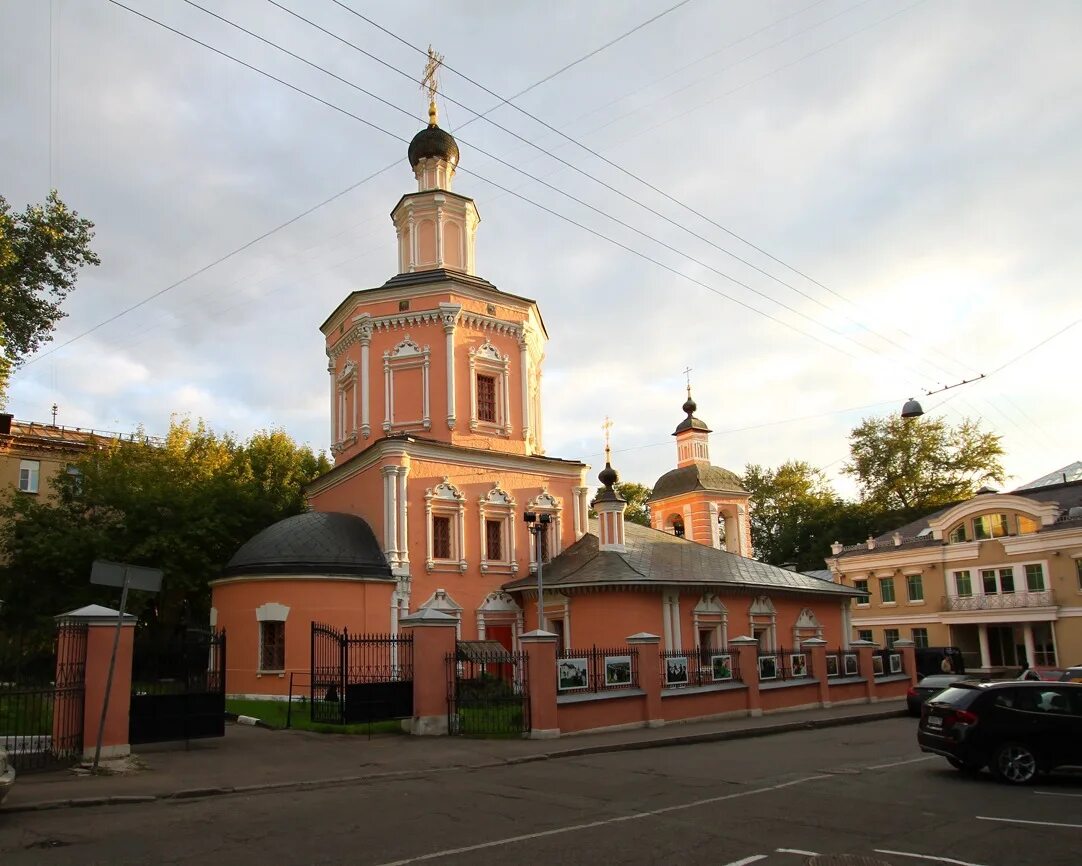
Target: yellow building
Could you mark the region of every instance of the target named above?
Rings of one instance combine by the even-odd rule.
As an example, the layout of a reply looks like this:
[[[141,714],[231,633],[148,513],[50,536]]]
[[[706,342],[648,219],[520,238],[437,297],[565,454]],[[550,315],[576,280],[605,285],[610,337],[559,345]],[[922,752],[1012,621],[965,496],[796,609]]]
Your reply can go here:
[[[1002,673],[1018,669],[1025,663],[1040,668],[1082,664],[1082,465],[1082,461],[1009,493],[985,492],[862,544],[846,547],[836,543],[827,562],[836,580],[866,593],[853,601],[849,619],[854,637],[889,646],[897,639],[910,639],[919,646],[956,646],[964,652],[967,670]]]
[[[104,446],[121,438],[120,434],[66,427],[38,422],[16,421],[10,413],[0,413],[0,490],[13,487],[28,495],[49,495],[51,491],[51,479],[59,472],[75,472],[72,462],[88,448]]]

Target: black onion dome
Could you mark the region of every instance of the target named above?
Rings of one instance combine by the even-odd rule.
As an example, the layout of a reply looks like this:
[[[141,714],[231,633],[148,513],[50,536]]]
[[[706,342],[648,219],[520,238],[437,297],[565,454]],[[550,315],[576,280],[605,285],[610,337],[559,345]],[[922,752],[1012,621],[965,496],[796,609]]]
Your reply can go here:
[[[713,432],[707,427],[706,423],[695,417],[693,413],[697,410],[697,405],[691,395],[689,386],[687,400],[683,403],[682,408],[687,417],[679,423],[672,435],[677,435],[689,429],[698,430],[706,433]]]
[[[415,168],[421,159],[434,157],[441,158],[456,166],[459,160],[459,149],[457,143],[452,135],[433,124],[425,128],[415,135],[408,147],[408,157],[411,167]]]
[[[242,546],[228,563],[223,573],[224,577],[277,574],[322,576],[337,575],[392,579],[391,570],[371,528],[362,517],[343,513],[308,512],[279,521],[261,531]]]
[[[682,410],[689,415],[693,414],[697,409],[697,405],[690,395],[682,406]]]
[[[619,478],[617,471],[611,467],[610,463],[607,462],[605,468],[598,474],[598,480],[606,487],[611,487],[616,484]]]

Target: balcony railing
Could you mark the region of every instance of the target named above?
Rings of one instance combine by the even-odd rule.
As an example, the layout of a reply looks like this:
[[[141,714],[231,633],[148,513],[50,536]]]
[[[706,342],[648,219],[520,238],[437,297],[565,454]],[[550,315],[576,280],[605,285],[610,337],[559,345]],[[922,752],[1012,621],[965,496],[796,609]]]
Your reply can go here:
[[[944,607],[950,611],[975,611],[1012,609],[1051,606],[1053,602],[1053,596],[1051,590],[1027,591],[1010,593],[964,596],[948,596],[944,598]]]

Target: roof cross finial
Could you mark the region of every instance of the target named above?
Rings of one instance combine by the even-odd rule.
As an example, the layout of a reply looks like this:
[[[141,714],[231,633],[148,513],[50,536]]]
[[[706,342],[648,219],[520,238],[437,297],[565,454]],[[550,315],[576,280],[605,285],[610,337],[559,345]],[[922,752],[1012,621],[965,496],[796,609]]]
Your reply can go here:
[[[687,392],[689,399],[691,395],[690,377],[690,373],[693,369],[687,366],[683,372],[685,374],[687,381]]]
[[[437,118],[436,95],[438,91],[438,73],[443,64],[443,55],[438,54],[430,45],[427,52],[428,58],[421,81],[422,92],[427,94],[429,101],[429,126],[437,126]]]
[[[602,425],[602,429],[604,433],[605,441],[605,450],[606,464],[611,463],[611,450],[610,435],[613,424],[612,420],[607,416],[606,416]]]

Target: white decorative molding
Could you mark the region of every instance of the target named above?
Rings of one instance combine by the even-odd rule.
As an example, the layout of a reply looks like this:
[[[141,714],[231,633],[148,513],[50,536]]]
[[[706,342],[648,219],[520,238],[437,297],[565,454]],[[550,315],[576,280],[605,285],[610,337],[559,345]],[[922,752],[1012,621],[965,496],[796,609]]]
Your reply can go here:
[[[393,349],[383,352],[385,385],[385,416],[383,424],[384,432],[389,433],[396,429],[421,428],[428,431],[431,427],[429,374],[430,368],[430,347],[426,345],[422,347],[407,335]],[[395,373],[419,367],[422,371],[422,417],[418,419],[398,420],[395,416],[395,404],[394,379]]]
[[[1053,525],[1059,514],[1059,505],[1054,502],[1038,502],[1021,495],[1003,494],[984,494],[958,504],[937,517],[928,520],[934,539],[942,540],[949,528],[960,520],[981,514],[1008,511],[1017,511],[1040,521],[1042,526]]]
[[[268,621],[276,621],[285,622],[290,612],[290,607],[279,603],[269,602],[256,608],[255,613],[257,621],[261,622]]]
[[[713,592],[705,592],[701,597],[692,612],[695,642],[696,646],[702,649],[701,632],[709,630],[713,636],[709,647],[715,649],[726,647],[728,643],[727,627],[728,617],[728,612],[726,607]]]
[[[479,498],[480,550],[480,569],[482,573],[497,571],[517,573],[518,569],[516,554],[516,529],[515,498],[498,486],[498,482],[494,482],[492,488]],[[487,545],[487,524],[489,520],[501,522],[501,559],[489,561]]]
[[[548,526],[548,551],[550,560],[562,553],[562,502],[543,487],[542,491],[527,503],[525,510],[540,513],[548,513],[551,517],[551,521]],[[535,537],[531,533],[529,549],[530,572],[536,572],[537,564],[537,554]]]
[[[446,422],[449,430],[454,430],[456,423],[456,395],[454,346],[456,326],[461,309],[460,305],[443,302],[439,304],[440,314],[440,320],[444,330],[446,346],[446,379],[447,409]]]
[[[507,435],[511,433],[509,393],[509,373],[510,361],[509,356],[500,354],[498,350],[487,338],[481,346],[469,350],[469,358],[471,405],[470,428],[472,432],[482,431]],[[492,376],[496,381],[496,422],[482,421],[478,416],[477,375]]]
[[[463,572],[467,570],[467,561],[465,557],[465,496],[445,475],[442,481],[425,492],[426,529],[426,571],[431,571],[445,567]],[[433,535],[433,516],[445,516],[451,520],[451,558],[437,560],[434,556]]]

